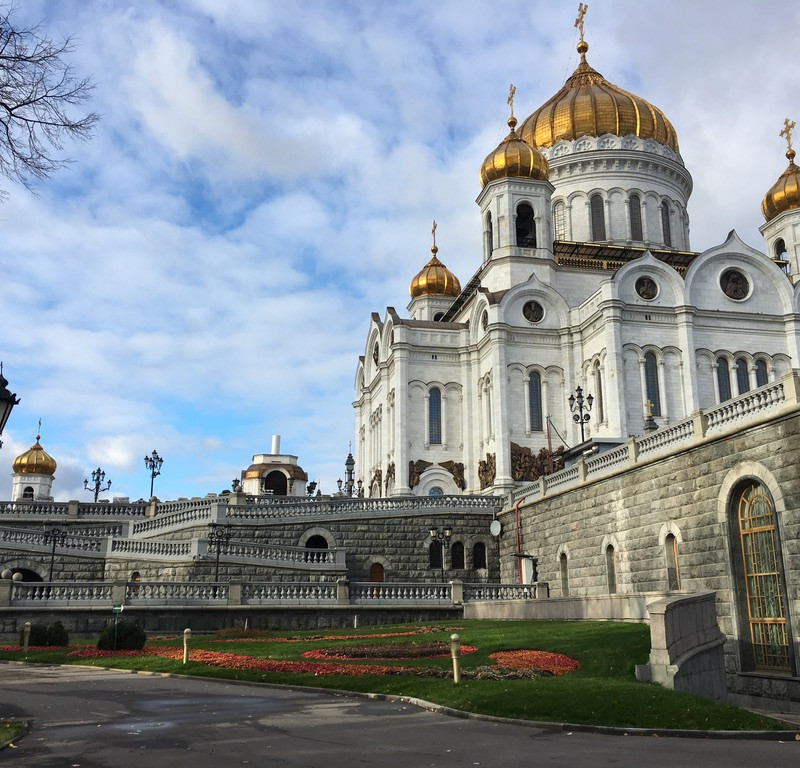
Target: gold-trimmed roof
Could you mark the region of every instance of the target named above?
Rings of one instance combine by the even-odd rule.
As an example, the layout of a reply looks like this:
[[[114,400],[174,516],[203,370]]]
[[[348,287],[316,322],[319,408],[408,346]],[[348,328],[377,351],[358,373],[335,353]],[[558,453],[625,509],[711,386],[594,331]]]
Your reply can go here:
[[[461,290],[460,282],[457,278],[437,257],[438,248],[434,245],[431,249],[432,257],[418,274],[412,280],[409,287],[409,292],[412,298],[427,296],[458,296]]]
[[[800,168],[793,162],[796,155],[794,150],[790,148],[785,154],[790,163],[783,173],[767,192],[762,202],[761,209],[766,221],[770,221],[780,214],[788,210],[800,208]]]
[[[652,139],[679,152],[677,135],[672,125],[661,110],[645,100],[610,83],[586,62],[588,44],[582,39],[577,48],[582,60],[560,91],[527,118],[520,127],[519,134],[528,144],[540,148],[551,147],[563,140],[572,140],[585,136],[599,137],[605,134],[624,136],[633,135],[643,139]]]
[[[517,119],[512,115],[508,120],[510,131],[507,137],[484,160],[479,173],[481,187],[494,180],[502,178],[524,178],[540,180],[548,180],[549,172],[549,164],[544,156],[527,142],[520,138],[516,131]]]
[[[37,435],[35,444],[29,449],[15,459],[12,464],[13,471],[17,474],[28,474],[47,475],[51,476],[55,473],[57,466],[57,462],[44,450],[40,444],[40,435]]]

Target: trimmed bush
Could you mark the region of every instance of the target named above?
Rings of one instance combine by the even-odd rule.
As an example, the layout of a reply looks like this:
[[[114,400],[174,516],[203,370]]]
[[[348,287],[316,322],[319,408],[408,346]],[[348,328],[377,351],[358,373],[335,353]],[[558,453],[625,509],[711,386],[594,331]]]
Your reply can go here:
[[[40,622],[32,623],[29,639],[29,646],[34,647],[52,646],[59,647],[68,645],[68,634],[60,620],[50,625]],[[24,629],[20,631],[20,645],[24,645]]]
[[[141,626],[133,621],[119,620],[116,627],[116,650],[140,650],[144,647],[147,637],[145,632]],[[115,624],[111,621],[103,630],[97,644],[98,650],[115,650]]]

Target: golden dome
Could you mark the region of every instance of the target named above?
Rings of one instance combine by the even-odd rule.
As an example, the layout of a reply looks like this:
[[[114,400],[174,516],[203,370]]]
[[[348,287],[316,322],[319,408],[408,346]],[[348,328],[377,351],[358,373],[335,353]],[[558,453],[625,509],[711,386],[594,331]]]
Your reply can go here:
[[[498,179],[511,177],[544,180],[548,179],[549,173],[549,163],[540,152],[519,137],[515,130],[517,123],[516,118],[512,115],[508,121],[510,132],[497,148],[485,158],[480,170],[480,181],[482,187],[491,181]]]
[[[456,276],[441,263],[436,256],[438,249],[435,245],[431,249],[432,257],[410,283],[409,292],[412,298],[424,296],[458,296],[461,291],[460,283]]]
[[[800,168],[794,163],[795,151],[791,148],[785,153],[789,163],[787,168],[766,194],[762,202],[761,209],[766,221],[770,221],[780,214],[788,210],[800,208]]]
[[[583,136],[599,137],[605,134],[620,136],[634,135],[642,139],[652,139],[679,152],[676,132],[661,110],[639,97],[613,85],[586,63],[587,42],[581,40],[577,48],[581,56],[579,65],[559,92],[527,118],[521,125],[519,135],[530,145],[541,148],[551,147],[561,140],[573,140]]]
[[[57,467],[56,461],[47,453],[44,450],[40,444],[40,435],[37,435],[35,444],[29,449],[16,458],[12,464],[13,471],[17,474],[27,474],[48,475],[52,476],[55,472]]]

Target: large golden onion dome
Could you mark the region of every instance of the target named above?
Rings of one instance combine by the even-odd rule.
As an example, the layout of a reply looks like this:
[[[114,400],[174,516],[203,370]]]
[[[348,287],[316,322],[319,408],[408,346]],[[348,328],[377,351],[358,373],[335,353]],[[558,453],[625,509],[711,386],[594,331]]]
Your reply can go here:
[[[677,136],[673,127],[662,111],[645,100],[610,83],[586,62],[588,44],[582,39],[577,47],[582,60],[559,92],[527,118],[520,127],[519,134],[530,145],[541,148],[550,147],[563,140],[573,140],[583,136],[598,137],[608,133],[622,137],[632,135],[644,139],[652,139],[679,152]]]
[[[57,462],[44,450],[40,444],[40,435],[37,434],[36,443],[29,449],[20,455],[13,461],[12,466],[14,473],[19,474],[54,475],[57,467]]]
[[[524,178],[540,180],[547,180],[549,175],[549,165],[547,160],[540,152],[518,136],[516,129],[517,121],[513,114],[508,120],[510,132],[497,148],[486,157],[480,169],[480,182],[482,187],[491,181],[503,178]]]
[[[410,284],[409,291],[412,298],[427,296],[458,296],[461,291],[460,283],[456,276],[448,269],[444,265],[437,257],[438,248],[435,244],[431,249],[432,257],[423,268],[413,279]]]
[[[788,210],[800,208],[800,168],[794,163],[795,151],[790,148],[786,154],[789,164],[787,168],[769,190],[763,199],[761,209],[766,221],[770,221],[780,214]]]

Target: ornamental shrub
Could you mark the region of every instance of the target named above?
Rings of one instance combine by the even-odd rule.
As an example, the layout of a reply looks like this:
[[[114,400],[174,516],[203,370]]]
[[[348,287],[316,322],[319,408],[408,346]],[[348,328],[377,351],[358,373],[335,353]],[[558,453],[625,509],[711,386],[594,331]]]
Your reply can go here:
[[[147,637],[145,632],[141,626],[133,621],[125,620],[119,620],[116,627],[116,650],[140,650],[144,647]],[[97,644],[98,650],[115,650],[115,627],[114,622],[110,622],[103,630]]]
[[[52,624],[46,624],[42,622],[32,623],[29,639],[29,646],[34,647],[55,646],[60,647],[68,645],[68,634],[60,620]],[[24,629],[20,631],[20,645],[24,645]]]

